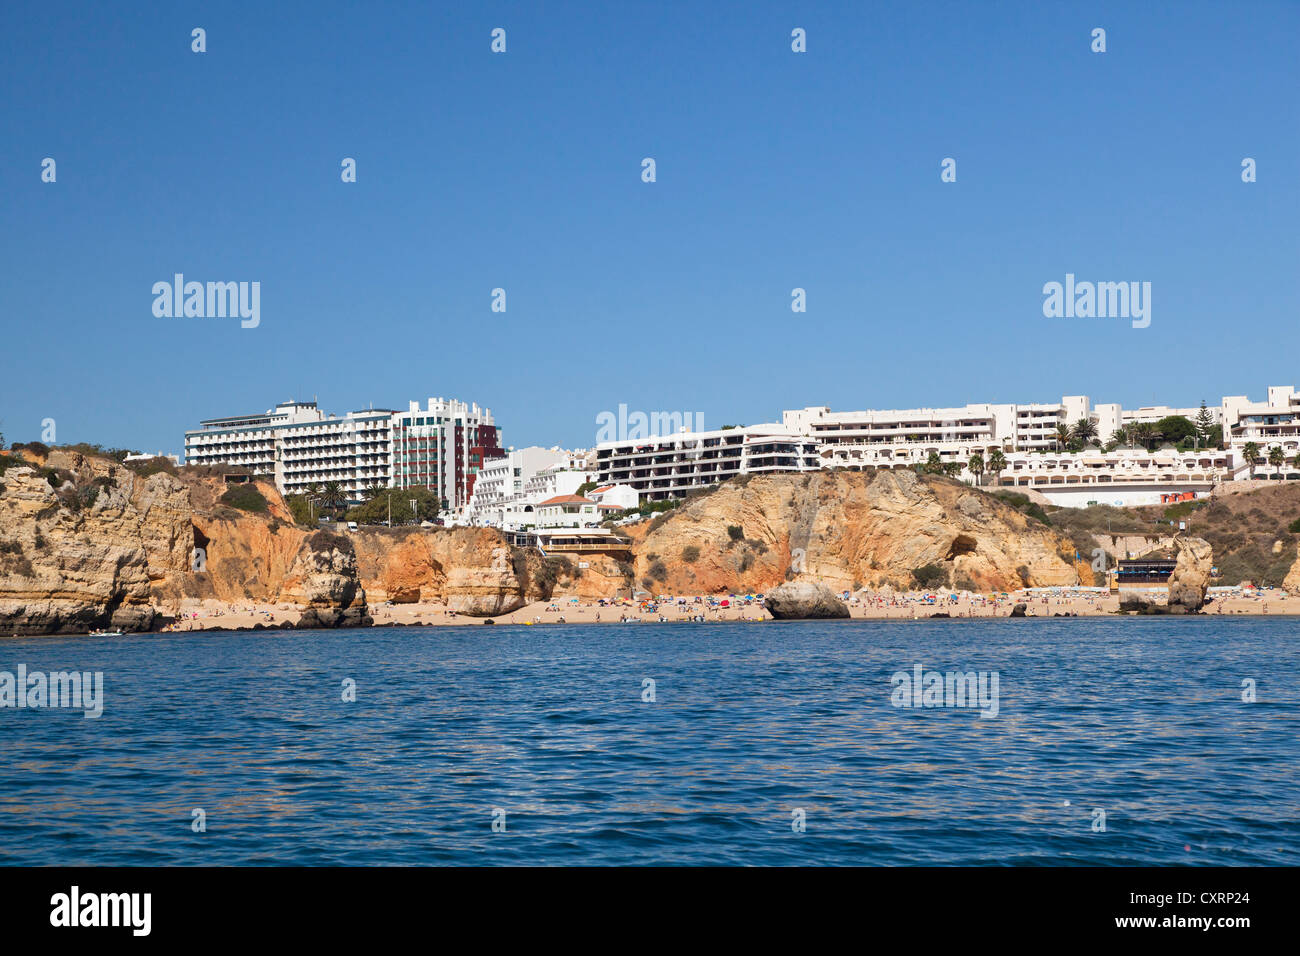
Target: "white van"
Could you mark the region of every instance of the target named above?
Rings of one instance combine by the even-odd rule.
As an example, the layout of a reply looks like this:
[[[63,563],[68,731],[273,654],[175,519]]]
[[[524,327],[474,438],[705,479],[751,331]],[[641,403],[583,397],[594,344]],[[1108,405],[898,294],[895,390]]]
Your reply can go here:
[[[347,524],[348,530],[354,532],[358,530],[358,526],[357,522],[353,521],[348,521]]]

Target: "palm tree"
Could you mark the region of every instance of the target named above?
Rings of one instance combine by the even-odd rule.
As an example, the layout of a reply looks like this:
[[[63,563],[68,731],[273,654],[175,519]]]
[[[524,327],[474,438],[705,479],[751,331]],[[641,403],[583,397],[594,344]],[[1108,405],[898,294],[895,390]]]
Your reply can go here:
[[[1148,422],[1139,422],[1132,425],[1128,430],[1133,443],[1141,445],[1151,451],[1151,446],[1159,437],[1159,433],[1153,424]]]
[[[1058,453],[1062,450],[1062,446],[1068,444],[1072,436],[1071,430],[1068,425],[1061,423],[1056,426],[1056,444]]]
[[[943,473],[943,464],[937,452],[931,451],[923,467],[924,472],[932,474]]]
[[[1256,462],[1259,457],[1259,446],[1253,442],[1247,442],[1243,449],[1243,454],[1249,464],[1249,475],[1253,480],[1253,473]]]
[[[325,483],[322,497],[324,504],[333,511],[346,502],[346,495],[338,481],[329,481]]]
[[[970,458],[967,464],[967,468],[975,478],[975,482],[978,487],[982,475],[985,470],[985,462],[981,451],[976,451]]]
[[[1072,438],[1084,446],[1097,436],[1097,427],[1096,423],[1086,418],[1079,420],[1074,426],[1072,430]]]
[[[1007,467],[1007,460],[1001,449],[995,449],[990,454],[987,465],[987,470],[992,472],[995,486],[998,484],[1000,473]]]
[[[1275,475],[1280,479],[1281,466],[1285,463],[1286,458],[1284,453],[1280,446],[1274,446],[1269,450],[1268,457],[1268,463],[1275,468]]]

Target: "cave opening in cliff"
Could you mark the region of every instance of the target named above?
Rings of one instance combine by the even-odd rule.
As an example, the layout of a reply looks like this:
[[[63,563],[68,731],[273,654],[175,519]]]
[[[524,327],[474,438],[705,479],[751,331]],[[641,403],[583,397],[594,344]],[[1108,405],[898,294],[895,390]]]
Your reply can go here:
[[[206,556],[210,540],[197,526],[192,525],[193,541],[195,556],[200,555]],[[193,566],[195,561],[193,556],[191,560]]]
[[[954,538],[944,559],[950,561],[959,556],[974,554],[976,551],[977,542],[971,535],[959,534]]]

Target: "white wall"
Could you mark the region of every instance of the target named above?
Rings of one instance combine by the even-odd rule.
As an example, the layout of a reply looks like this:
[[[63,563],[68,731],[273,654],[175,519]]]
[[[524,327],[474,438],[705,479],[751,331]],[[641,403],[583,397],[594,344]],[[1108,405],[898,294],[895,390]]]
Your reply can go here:
[[[1208,497],[1209,491],[1202,488],[1171,486],[1153,488],[1149,486],[1141,487],[1104,486],[1070,487],[1033,486],[1033,490],[1043,495],[1055,506],[1082,508],[1092,503],[1118,506],[1161,505],[1161,495],[1173,492],[1194,491],[1198,497]],[[1013,488],[1001,490],[1024,491]]]

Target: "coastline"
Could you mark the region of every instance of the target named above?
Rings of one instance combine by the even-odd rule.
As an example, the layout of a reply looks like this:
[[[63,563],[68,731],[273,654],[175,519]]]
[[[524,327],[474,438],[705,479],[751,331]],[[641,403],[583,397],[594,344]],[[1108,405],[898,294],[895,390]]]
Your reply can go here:
[[[772,622],[776,620],[756,599],[691,595],[658,604],[655,611],[631,602],[563,599],[532,602],[516,610],[486,618],[457,613],[441,602],[385,603],[370,606],[374,627],[482,626],[489,620],[498,625],[609,624],[645,622],[682,623],[707,623]],[[849,600],[850,620],[896,620],[965,619],[1009,618],[1016,604],[1026,604],[1026,619],[1140,616],[1135,614],[1120,614],[1115,594],[1073,593],[1063,589],[1060,594],[1032,594],[1021,592],[999,595],[960,593],[934,596],[930,601],[919,592],[856,597]],[[185,602],[182,607],[157,607],[158,614],[172,622],[159,630],[127,633],[156,634],[265,631],[295,629],[304,609],[288,603],[224,602],[210,599]],[[1198,616],[1300,616],[1300,596],[1265,591],[1253,594],[1213,596]],[[58,634],[12,636],[86,636],[65,632]],[[728,600],[727,608],[709,601]]]

